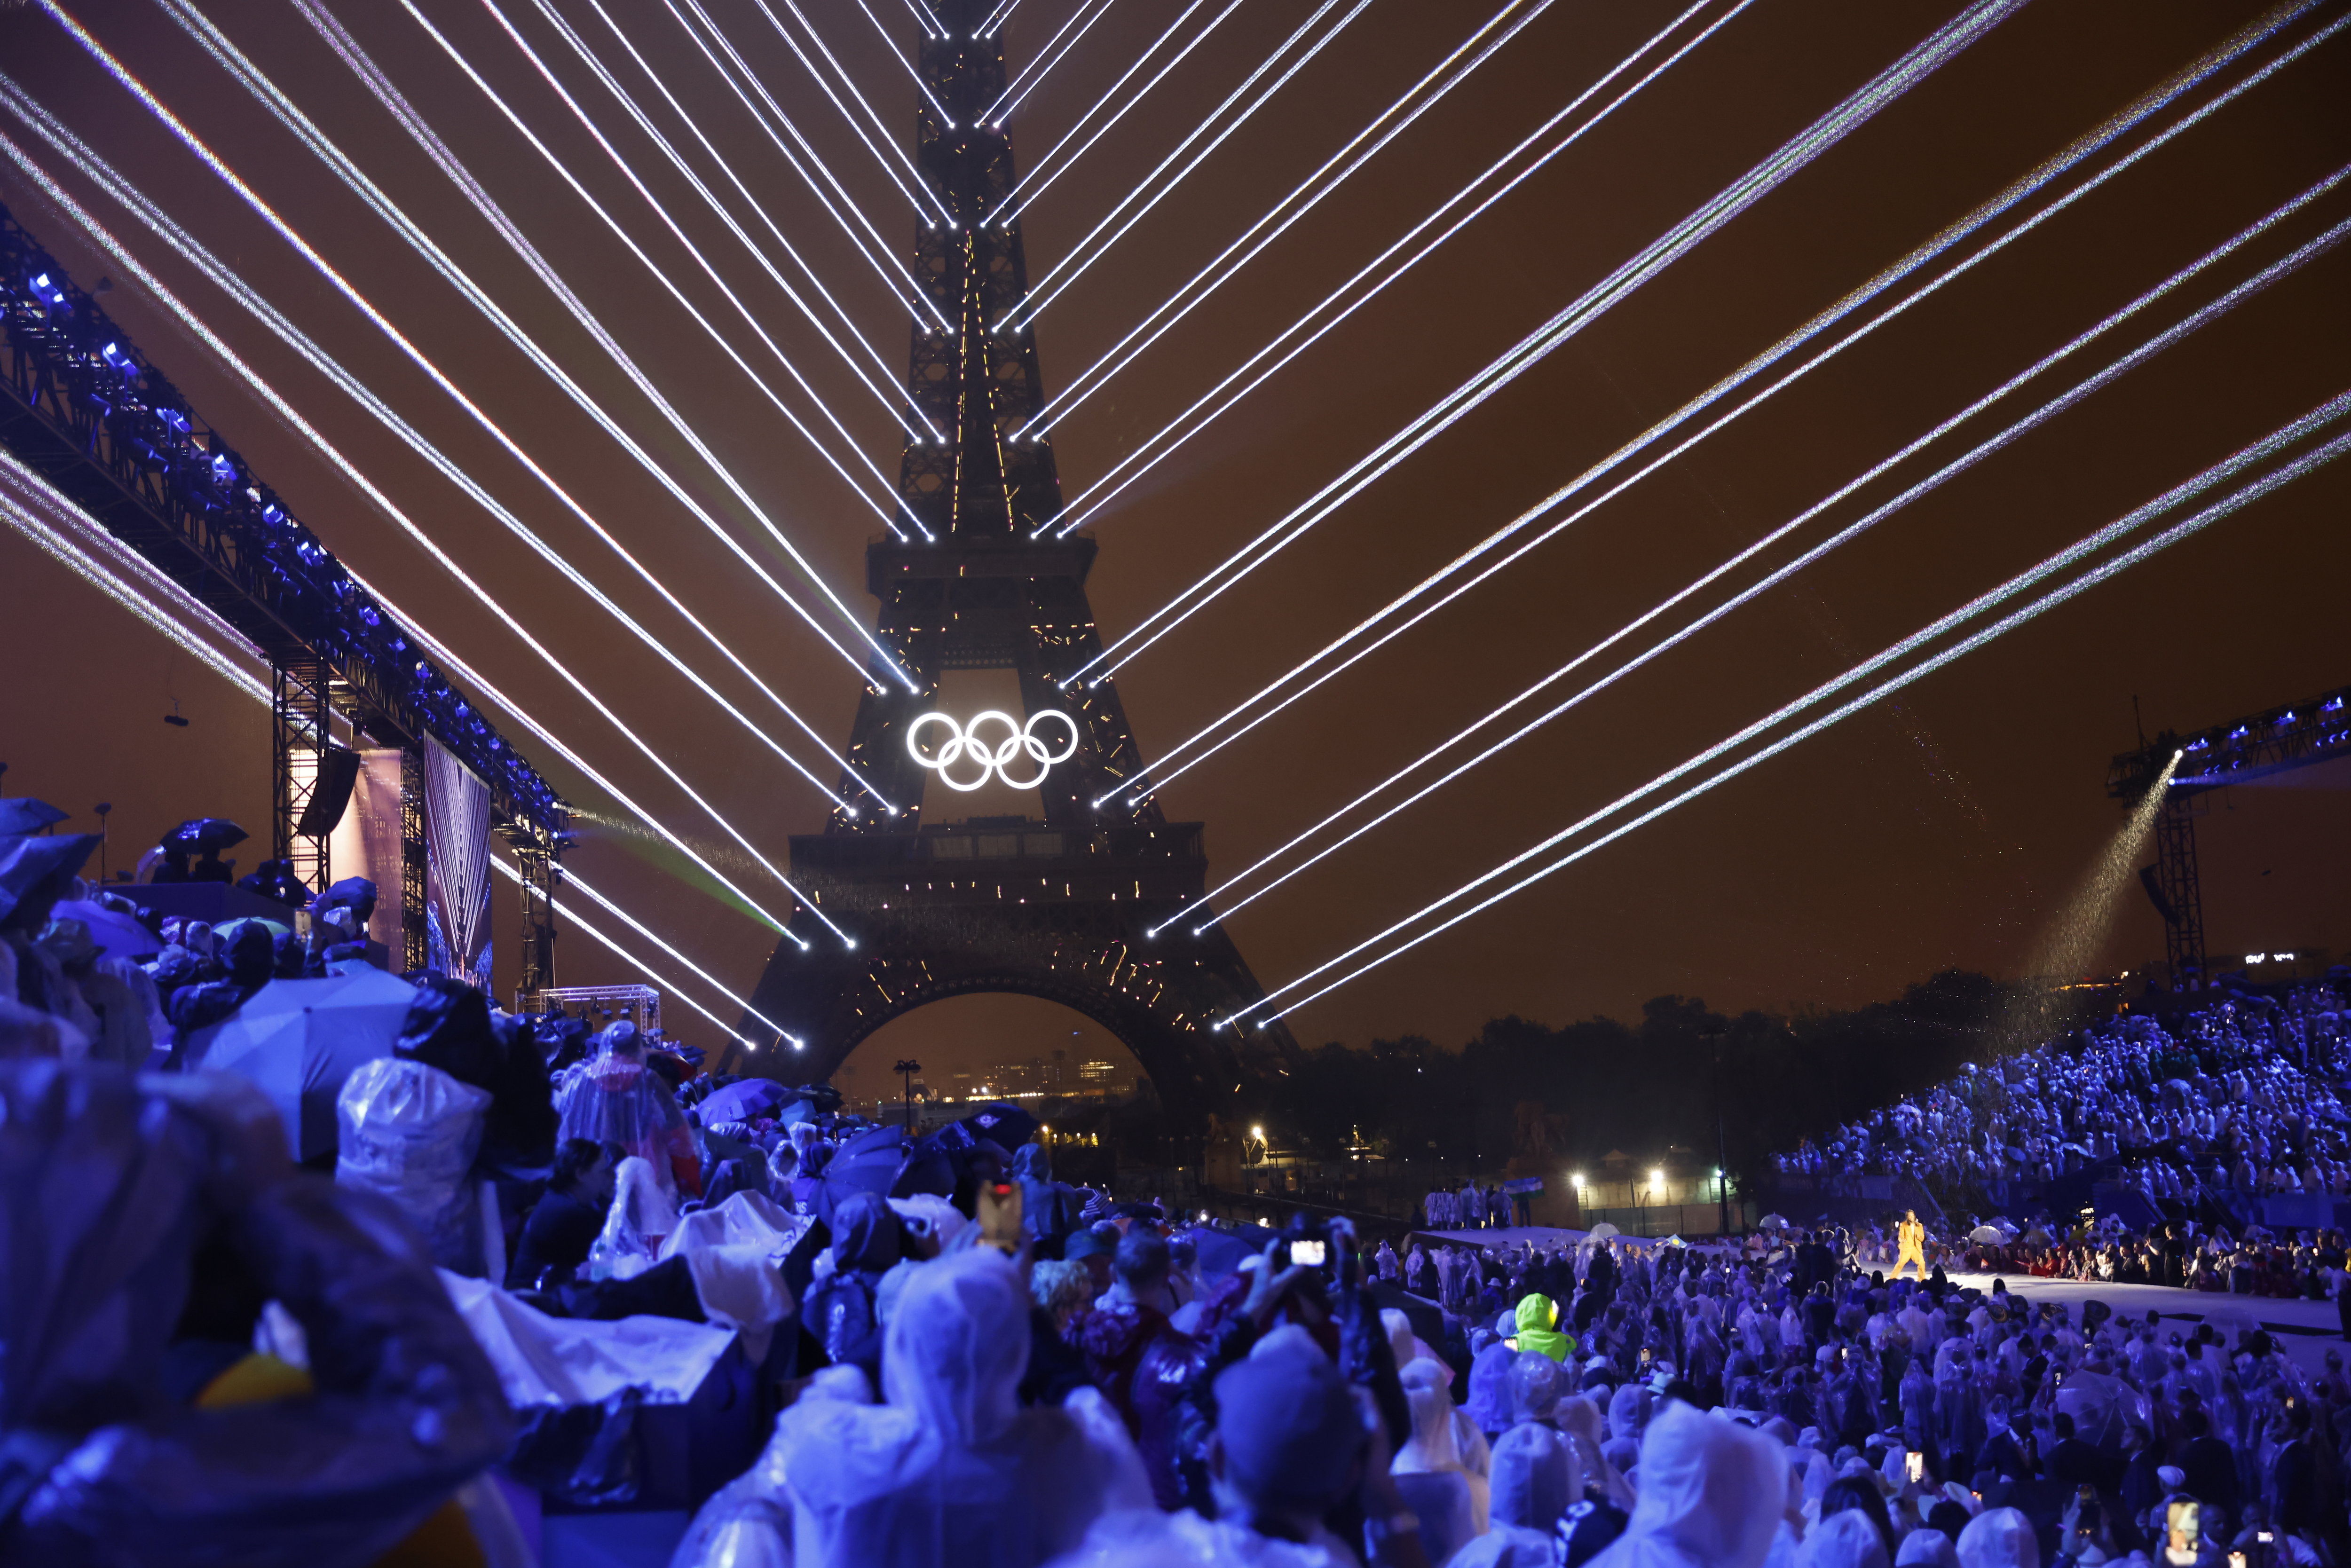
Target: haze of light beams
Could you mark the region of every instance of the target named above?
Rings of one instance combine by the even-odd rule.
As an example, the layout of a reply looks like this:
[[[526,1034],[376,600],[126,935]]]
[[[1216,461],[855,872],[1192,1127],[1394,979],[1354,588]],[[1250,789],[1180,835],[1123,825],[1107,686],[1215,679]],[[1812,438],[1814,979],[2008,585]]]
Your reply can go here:
[[[747,1050],[757,1051],[758,1045],[718,1019],[684,989],[624,948],[591,924],[580,919],[576,911],[565,909],[559,898],[549,897],[550,911],[561,916],[569,927],[579,930],[614,954],[632,970],[652,981],[666,995],[681,999]],[[493,854],[491,861],[500,873],[519,886],[523,881],[517,870],[507,862]]]
[[[2136,881],[2136,867],[2162,810],[2168,787],[2184,754],[2175,750],[2154,783],[2137,802],[2040,934],[2027,961],[2024,973],[2036,978],[2069,983],[2088,975],[2112,927],[2120,893]],[[2041,1009],[2022,997],[2011,1009],[2004,1033],[2019,1045],[2024,1042],[2024,1029],[2039,1018]]]
[[[1012,433],[1015,439],[1025,437],[1084,402],[1186,314],[1207,299],[1284,232],[1335,192],[1361,167],[1541,16],[1553,0],[1538,0],[1497,37],[1489,37],[1527,0],[1506,0],[1506,4],[1458,47],[1420,78],[1176,290]],[[1038,310],[1024,298],[1007,313],[1005,323],[1016,321],[1026,308],[1032,322]],[[1315,184],[1343,162],[1347,165],[1318,191]],[[1449,71],[1453,73],[1432,91],[1424,91]],[[1208,283],[1195,298],[1185,298],[1206,279]],[[1362,145],[1385,127],[1367,149]]]
[[[846,106],[764,0],[754,0],[755,5],[831,102],[916,213],[932,228],[953,223],[953,216],[858,89],[796,5],[784,0],[868,117],[882,132],[883,141],[914,179],[913,188],[901,180],[890,159],[867,133],[858,119]]]
[[[2304,246],[1965,453],[1823,541],[1308,858],[1224,910],[1219,919],[1232,915],[1699,632],[1861,536],[1878,523],[2116,381],[2328,249],[2351,227],[2347,223]],[[2137,314],[2351,177],[2348,166],[2302,193],[2039,360],[1816,504],[1690,583],[1212,890],[1208,898],[1232,888],[1353,810],[1560,681],[1607,649],[1786,537],[1823,512]]]
[[[368,318],[509,451],[576,511],[578,507],[510,437],[466,398],[356,289],[179,119],[53,0],[40,0],[43,9],[60,24],[102,68],[140,101],[325,278]],[[782,533],[769,523],[770,531],[819,591],[877,653],[883,651]],[[762,580],[848,663],[862,674],[864,667],[796,598],[762,570]],[[696,504],[659,465],[645,458],[649,472],[692,508]],[[616,424],[610,427],[625,443]]]
[[[380,510],[422,545],[517,638],[611,724],[798,899],[798,890],[626,724],[452,560],[384,494],[98,222],[5,137],[0,137],[0,147],[57,206],[78,224],[127,274],[137,280],[230,371],[249,385],[288,426],[308,442]],[[436,661],[507,712],[515,721],[568,760],[599,789],[685,854],[771,928],[806,948],[807,943],[686,843],[431,633],[423,622],[402,612],[345,562],[344,570],[401,621]],[[811,908],[816,916],[852,948],[856,944],[821,912]]]
[[[622,905],[597,892],[571,869],[565,868],[562,878],[563,885],[580,892],[650,940],[748,1015],[777,1032],[779,1040],[789,1040],[796,1051],[803,1048],[805,1041],[787,1031],[759,1011],[746,998],[740,996],[666,940],[658,936]]]
[[[0,517],[34,545],[242,693],[266,707],[272,701],[269,688],[254,670],[268,668],[262,653],[177,584],[104,531],[103,527],[9,454],[0,451]],[[191,622],[208,622],[209,636],[198,632]],[[225,653],[214,639],[234,652]]]
[[[1541,138],[1551,133],[1619,76],[1629,70],[1708,3],[1699,0],[1439,206],[1160,429],[1134,448],[1070,501],[1061,535],[1073,531],[1275,374],[1350,318],[1597,126],[1748,7],[1753,0],[1740,0],[1597,112],[1580,124],[1350,303],[1315,325],[1316,319],[1493,178]],[[1185,424],[1310,326],[1314,329],[1195,423]]]
[[[0,73],[0,102],[26,120],[96,186],[131,212],[190,263],[517,537],[621,625],[663,659],[829,800],[852,814],[857,810],[680,658],[671,647],[634,619],[464,470],[291,323],[242,277],[224,266],[155,204],[45,112],[26,99],[17,85]],[[575,506],[575,514],[833,760],[847,766],[823,737],[594,519]],[[7,139],[0,136],[0,149],[35,178],[44,177]],[[429,540],[412,534],[438,562],[444,559]],[[877,794],[887,811],[896,809]]]
[[[949,324],[887,242],[774,99],[758,76],[693,0],[687,0],[698,17],[712,29],[713,37],[766,106],[766,112],[746,93],[734,72],[713,53],[709,44],[671,0],[662,0],[665,9],[718,77],[725,82],[785,162],[802,181],[901,304],[919,318],[926,313],[940,330],[949,330]],[[774,131],[770,116],[800,145],[797,153]],[[811,164],[825,176],[821,183],[809,171]]]
[[[844,330],[857,342],[887,382],[896,374],[845,308],[769,216],[767,204],[758,200],[736,172],[734,161],[723,155],[653,68],[599,0],[590,0],[591,7],[679,119],[734,186],[738,195],[747,204],[839,319]],[[911,412],[935,438],[939,434],[919,408],[892,406],[892,416],[904,425],[905,412]],[[847,361],[848,354],[811,314],[810,319]],[[895,392],[899,403],[904,403],[904,392]],[[910,437],[917,434],[909,427]]]
[[[253,666],[266,669],[266,658],[206,606],[116,539],[97,522],[12,455],[0,451],[0,516],[43,550],[225,679],[262,709],[272,703],[268,686],[250,669],[241,666],[162,605],[172,601],[181,612],[210,624],[211,632]],[[726,998],[800,1049],[802,1042],[776,1025],[684,954],[585,883],[576,873],[567,872],[565,883],[613,912]]]
[[[1102,0],[1056,54],[1055,46],[1086,11],[1093,0],[1085,0],[1057,34],[1008,85],[998,99],[977,116],[977,120],[1000,131],[1010,114],[1050,74],[1117,1]]]
[[[1524,140],[1436,210],[1158,431],[1136,445],[1091,484],[1070,498],[1059,526],[1063,534],[1081,527],[1124,492],[1305,351],[1382,293],[1527,179],[1562,152],[1666,67],[1660,67],[1598,115],[1568,134],[1492,192],[1422,247],[1261,370],[1257,370],[1291,338],[1313,323],[1319,315],[1332,308],[1361,283],[1443,219],[1447,212],[1467,200],[1485,183],[1495,178],[1531,146],[1551,132],[1584,100],[1580,98]],[[2020,199],[2036,186],[2068,168],[2198,83],[2314,7],[2318,0],[2294,0],[2239,31],[2232,39],[2207,55],[2085,138],[2011,190],[2013,199]],[[2339,30],[2345,22],[2340,20],[2268,66],[2249,81],[2241,83],[2182,123],[2169,128],[2137,153],[2074,192],[2074,200],[2169,139]],[[1782,343],[1770,355],[1753,364],[1728,384],[1718,387],[1642,437],[1639,443],[1610,460],[1610,466],[1672,428],[1793,347],[1800,338]],[[1667,67],[1737,13],[1727,13],[1665,63]],[[1964,271],[2000,246],[1995,244],[1956,270]],[[1903,308],[1955,275],[1956,271],[1912,297]],[[2062,203],[2043,211],[2035,224],[2067,204]],[[1821,329],[1824,323],[1817,319],[1806,327],[1805,334]],[[1565,497],[1564,490],[1543,504],[1546,507]],[[1247,382],[1227,395],[1227,390],[1248,377]],[[1572,489],[1597,476],[1596,473],[1578,482]],[[1759,398],[1742,406],[1740,413],[1754,406]],[[1813,361],[1815,365],[1837,351]],[[1720,428],[1719,422],[1706,433]],[[2011,231],[2011,239],[2022,230]],[[1687,443],[1675,452],[1687,450]]]
[[[1163,783],[1182,770],[1168,765],[1305,673],[1374,630],[1722,397],[2005,212],[2233,59],[2287,21],[2274,12],[2132,104],[1674,413],[1166,751],[1144,773]],[[1227,737],[1228,741],[1269,718],[1516,561],[2068,207],[2351,25],[2346,16],[2315,34],[2054,200],[1573,512],[1549,526]],[[2312,8],[2314,0],[2289,8],[2295,16]]]
[[[2246,467],[2351,413],[2351,392],[2346,392],[2277,433],[2105,528],[1722,742],[1634,790],[1244,1009],[1217,1027],[1242,1018],[1552,849],[1590,826],[1709,763],[1781,722],[1869,676],[2105,546]],[[2153,538],[2029,602],[1991,625],[1871,688],[1830,713],[1710,777],[1268,1017],[1283,1017],[1624,836],[2105,580],[2351,450],[2351,435],[2344,435],[2258,479]]]
[[[825,419],[886,495],[890,481],[842,423],[830,403],[809,384],[798,368],[762,325],[758,318],[726,282],[704,251],[693,242],[665,206],[639,176],[581,104],[561,84],[549,66],[490,0],[483,2],[534,69],[570,112],[681,247],[692,257],[695,264],[802,391],[817,405]],[[627,237],[625,229],[611,219],[545,144],[533,135],[531,143],[553,164],[581,198],[597,210],[611,229],[672,292],[683,308],[692,309],[683,296],[653,262]],[[520,129],[523,122],[506,102],[423,16],[410,0],[401,0],[403,9],[437,41],[474,83]],[[859,497],[893,533],[897,531],[886,507],[861,487],[833,456],[830,449],[818,443],[778,398],[769,392],[770,402],[799,428],[828,463]],[[703,324],[706,334],[724,346],[724,339],[700,312],[693,312],[695,319]],[[622,95],[623,103],[633,110],[633,102]],[[836,603],[844,615],[851,614],[845,606]],[[812,571],[803,561],[802,570]]]
[[[1109,117],[1065,160],[1049,174],[1045,172],[1064,148],[1207,0],[1193,0],[1102,96],[1073,122],[1070,130],[1029,168],[1013,188],[996,221],[1005,229],[1103,136],[1137,106],[1176,68],[1238,10],[1244,0],[1233,0],[1161,67],[1116,112]]]
[[[1161,174],[1214,126],[1218,118],[1280,63],[1341,0],[1326,0],[1189,133],[1056,263],[1032,283],[1028,294],[992,330],[1008,331],[1024,310],[1030,324],[1050,298],[1071,286],[1218,146],[1243,125],[1370,5],[1372,0],[1360,0],[1221,131],[1172,179],[1144,201]],[[1090,253],[1088,247],[1138,200],[1144,204]]]
[[[941,439],[935,427],[924,419],[925,431],[917,431],[906,419],[906,412],[921,413],[904,404],[904,395],[877,382],[836,337],[771,259],[679,152],[593,50],[549,0],[532,0],[536,7],[651,141],[768,277],[834,350],[862,386],[882,404],[910,440]],[[647,72],[658,91],[760,217],[802,272],[813,280],[815,274],[733,172],[732,163],[719,153],[656,75]],[[645,63],[598,0],[590,2],[642,69]],[[876,349],[851,324],[848,329],[886,379],[891,372]],[[850,318],[820,283],[815,285],[847,323]]]
[[[1284,540],[1284,547],[1621,302],[1646,283],[2017,11],[2026,0],[1976,0],[1975,4],[1579,298],[1562,311],[1387,440],[1220,565],[1152,614],[1061,683],[1063,687],[1100,667],[1104,679],[1270,557],[1272,550],[1209,589],[1217,573],[1302,516],[1307,519]]]

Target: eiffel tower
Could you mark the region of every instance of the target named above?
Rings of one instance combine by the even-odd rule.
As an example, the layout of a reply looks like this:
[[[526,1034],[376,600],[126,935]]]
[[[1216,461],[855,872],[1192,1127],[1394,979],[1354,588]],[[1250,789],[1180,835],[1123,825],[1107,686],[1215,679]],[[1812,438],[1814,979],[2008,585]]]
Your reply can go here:
[[[1097,548],[1089,537],[1047,538],[1062,504],[1050,439],[1012,436],[1045,402],[1031,330],[994,331],[1028,291],[1020,222],[997,219],[1017,183],[1009,140],[979,121],[1007,85],[1001,42],[977,37],[998,0],[930,0],[947,35],[923,42],[917,160],[954,222],[919,229],[917,277],[950,329],[914,326],[909,402],[945,442],[910,441],[903,455],[900,522],[907,535],[868,547],[868,589],[880,602],[876,635],[916,685],[912,692],[877,659],[856,716],[840,793],[862,809],[834,811],[822,832],[790,839],[792,874],[825,914],[857,938],[852,950],[803,907],[768,963],[752,1003],[805,1045],[791,1065],[825,1078],[876,1028],[926,1003],[962,994],[1010,991],[1066,1004],[1112,1031],[1141,1061],[1176,1127],[1196,1134],[1249,1079],[1296,1049],[1286,1030],[1216,1027],[1264,993],[1220,925],[1191,935],[1192,920],[1147,935],[1181,907],[1206,915],[1203,824],[1167,821],[1155,798],[1129,805],[1121,786],[1141,773],[1143,758],[1112,683],[1062,685],[1102,649],[1084,587]],[[1040,713],[1065,714],[1076,731],[1074,752],[1043,773],[1040,820],[986,818],[928,826],[919,805],[932,770],[908,748],[918,720],[936,712],[945,671],[1013,670],[1026,714],[1050,753],[1068,743],[1069,728]],[[902,808],[895,817],[872,809],[874,793]],[[768,1032],[747,1015],[742,1032],[756,1040]],[[925,727],[926,751],[947,731]]]

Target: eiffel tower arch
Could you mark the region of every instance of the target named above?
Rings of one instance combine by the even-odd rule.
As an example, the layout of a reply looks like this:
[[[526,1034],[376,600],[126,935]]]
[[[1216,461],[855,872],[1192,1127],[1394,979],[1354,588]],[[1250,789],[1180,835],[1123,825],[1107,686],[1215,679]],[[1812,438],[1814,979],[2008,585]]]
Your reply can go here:
[[[1000,41],[975,37],[998,0],[933,0],[948,36],[923,41],[917,159],[953,222],[918,229],[917,276],[947,327],[915,322],[908,383],[910,426],[937,430],[944,440],[910,440],[903,455],[898,536],[868,547],[868,588],[878,602],[877,634],[915,688],[875,661],[854,722],[841,793],[861,809],[833,811],[822,832],[790,839],[793,878],[857,944],[848,947],[806,908],[797,911],[753,998],[755,1009],[805,1043],[793,1066],[825,1078],[876,1028],[928,1002],[980,991],[1024,994],[1068,1005],[1107,1029],[1134,1052],[1177,1122],[1196,1129],[1294,1045],[1283,1026],[1243,1031],[1217,1025],[1264,994],[1221,926],[1190,931],[1207,914],[1203,824],[1167,821],[1155,798],[1130,804],[1120,787],[1141,773],[1142,757],[1113,683],[1062,685],[1102,649],[1085,589],[1097,546],[1090,537],[1050,538],[1062,504],[1050,439],[1013,436],[1045,404],[1032,331],[994,329],[1027,294],[1021,225],[997,218],[1016,182],[1009,140],[980,120],[1006,86]],[[1042,816],[925,823],[921,802],[932,771],[910,749],[911,737],[933,756],[947,730],[916,724],[935,712],[948,670],[1014,671],[1027,719],[1051,753],[1075,746],[1038,784]],[[1025,782],[1037,765],[1024,756],[1009,764]],[[1148,933],[1187,906],[1195,919]],[[757,1040],[765,1030],[747,1015],[742,1032]]]

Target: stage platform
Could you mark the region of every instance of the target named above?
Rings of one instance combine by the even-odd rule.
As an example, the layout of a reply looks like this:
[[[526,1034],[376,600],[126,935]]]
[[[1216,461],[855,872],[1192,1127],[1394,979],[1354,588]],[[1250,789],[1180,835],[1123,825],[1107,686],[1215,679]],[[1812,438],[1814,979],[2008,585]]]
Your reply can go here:
[[[117,883],[104,889],[167,917],[202,920],[216,925],[233,919],[253,916],[270,920],[290,927],[295,911],[286,904],[233,884],[221,883]]]
[[[1955,1284],[1989,1291],[1995,1277],[2005,1281],[2009,1293],[2022,1301],[2053,1300],[2074,1309],[2089,1299],[2102,1301],[2118,1316],[2143,1320],[2150,1309],[2160,1315],[2163,1337],[2194,1322],[2210,1322],[2228,1334],[2231,1346],[2238,1328],[2260,1327],[2268,1330],[2295,1364],[2310,1372],[2321,1369],[2325,1350],[2346,1345],[2333,1301],[2235,1295],[2152,1285],[2039,1279],[2027,1276],[1952,1273],[1948,1276]]]

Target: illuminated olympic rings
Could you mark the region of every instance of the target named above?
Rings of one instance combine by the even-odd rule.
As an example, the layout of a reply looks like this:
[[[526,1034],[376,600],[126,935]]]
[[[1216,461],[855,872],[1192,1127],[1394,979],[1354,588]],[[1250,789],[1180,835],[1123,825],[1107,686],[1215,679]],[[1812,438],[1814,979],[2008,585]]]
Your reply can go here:
[[[916,718],[908,730],[907,750],[919,766],[938,772],[948,788],[963,792],[977,791],[996,777],[1013,789],[1026,789],[1040,786],[1050,767],[1072,758],[1079,743],[1079,728],[1073,718],[1060,710],[1041,710],[1030,716],[1025,727],[1002,711],[987,710],[976,715],[967,727],[945,713],[932,712]],[[1033,734],[1040,720],[1055,720],[1069,730],[1068,743],[1056,756]],[[945,725],[950,733],[935,758],[925,756],[919,738],[925,725]],[[965,758],[976,760],[981,769],[977,778],[970,782],[958,781],[947,769]],[[991,720],[999,722],[1008,733],[1007,738],[993,746],[979,737],[980,727]],[[1020,781],[1008,770],[1024,754],[1040,768],[1035,778]]]

